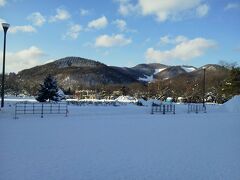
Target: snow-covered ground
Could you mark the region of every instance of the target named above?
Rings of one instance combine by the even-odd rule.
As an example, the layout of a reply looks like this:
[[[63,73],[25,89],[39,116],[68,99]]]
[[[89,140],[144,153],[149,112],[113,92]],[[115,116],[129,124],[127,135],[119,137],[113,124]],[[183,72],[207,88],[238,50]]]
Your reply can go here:
[[[149,106],[137,106],[133,105],[121,106],[69,106],[69,116],[57,115],[46,115],[43,119],[38,115],[19,115],[19,119],[13,119],[14,113],[14,107],[10,101],[6,102],[6,106],[0,113],[0,180],[123,180],[174,180],[178,179],[183,180],[191,179],[198,180],[208,179],[213,180],[225,179],[230,180],[240,179],[240,112],[230,107],[240,106],[239,97],[223,105],[207,105],[207,113],[193,113],[187,114],[187,105],[176,104],[176,114],[157,114],[151,115]]]

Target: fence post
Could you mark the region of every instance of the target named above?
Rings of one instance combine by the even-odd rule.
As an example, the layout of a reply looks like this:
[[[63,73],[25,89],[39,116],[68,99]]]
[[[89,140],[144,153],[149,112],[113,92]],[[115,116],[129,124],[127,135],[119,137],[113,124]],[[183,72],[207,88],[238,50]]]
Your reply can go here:
[[[35,114],[35,104],[33,102],[33,114]]]
[[[43,104],[42,102],[41,111],[41,118],[43,118]]]
[[[153,114],[153,104],[152,102],[151,114]]]
[[[165,114],[165,105],[163,105],[163,114]]]
[[[67,117],[68,111],[68,104],[66,104],[66,113],[65,117]]]
[[[173,114],[175,114],[175,105],[173,105]]]
[[[24,102],[24,115],[26,112],[26,102]]]
[[[202,108],[204,108],[204,113],[206,113],[206,105]]]
[[[17,102],[15,105],[15,119],[17,119]]]

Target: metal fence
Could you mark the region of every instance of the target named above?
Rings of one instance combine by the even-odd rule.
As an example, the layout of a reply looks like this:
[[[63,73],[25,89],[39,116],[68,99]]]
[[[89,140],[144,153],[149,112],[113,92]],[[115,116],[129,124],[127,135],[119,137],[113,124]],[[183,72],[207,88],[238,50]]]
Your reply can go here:
[[[45,103],[27,102],[19,102],[15,104],[15,114],[14,118],[16,119],[19,117],[17,117],[18,115],[27,114],[37,114],[41,115],[41,118],[43,118],[43,115],[46,114],[65,114],[66,117],[68,114],[68,106],[66,102],[50,103]]]
[[[193,113],[197,113],[201,112],[206,113],[207,111],[206,110],[206,106],[204,106],[201,104],[188,104],[188,113],[195,112]]]
[[[152,103],[151,114],[154,114],[155,112],[159,112],[163,114],[170,113],[176,114],[175,113],[175,105],[173,104],[160,104]]]

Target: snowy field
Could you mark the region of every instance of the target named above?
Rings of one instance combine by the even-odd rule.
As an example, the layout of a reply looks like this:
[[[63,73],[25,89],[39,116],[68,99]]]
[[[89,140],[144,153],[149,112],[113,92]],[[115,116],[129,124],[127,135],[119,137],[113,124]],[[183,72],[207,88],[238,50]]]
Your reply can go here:
[[[151,115],[149,106],[137,106],[133,105],[121,106],[69,106],[69,116],[59,115],[47,115],[42,118],[38,115],[19,115],[19,119],[14,119],[14,106],[8,107],[13,101],[6,102],[6,107],[0,113],[0,180],[163,180],[236,180],[240,179],[240,105],[239,96],[225,105],[207,105],[207,113],[187,114],[187,105],[176,105],[176,114],[157,114]]]

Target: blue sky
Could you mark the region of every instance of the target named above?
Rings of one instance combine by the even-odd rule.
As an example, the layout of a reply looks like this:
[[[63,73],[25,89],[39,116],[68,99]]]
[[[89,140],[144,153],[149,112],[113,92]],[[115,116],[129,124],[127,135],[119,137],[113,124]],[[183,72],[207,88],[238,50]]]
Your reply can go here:
[[[67,56],[77,56],[97,60],[108,65],[131,67],[141,63],[154,63],[156,62],[171,65],[191,65],[199,67],[205,64],[212,63],[217,63],[221,60],[240,63],[240,40],[239,36],[240,28],[240,0],[170,0],[172,1],[158,0],[83,0],[47,0],[0,0],[0,22],[8,22],[11,26],[7,35],[7,47],[6,72],[17,71]],[[1,30],[0,42],[3,44],[3,31]]]

